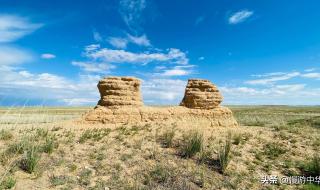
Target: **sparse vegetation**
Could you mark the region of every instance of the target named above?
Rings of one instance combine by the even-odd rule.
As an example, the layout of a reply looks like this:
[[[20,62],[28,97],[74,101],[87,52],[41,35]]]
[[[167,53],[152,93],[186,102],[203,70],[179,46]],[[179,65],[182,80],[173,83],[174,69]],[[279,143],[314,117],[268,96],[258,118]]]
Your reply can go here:
[[[66,184],[68,180],[68,177],[63,175],[59,176],[57,176],[53,175],[49,177],[50,182],[53,186],[57,186]]]
[[[8,130],[6,130],[2,129],[1,131],[0,129],[0,140],[4,140],[5,141],[9,140],[13,138],[13,134]]]
[[[79,139],[79,142],[82,143],[83,143],[88,140],[99,141],[106,136],[111,132],[111,129],[107,128],[102,128],[100,129],[88,129],[83,132]]]
[[[90,186],[91,180],[92,171],[90,169],[86,169],[86,168],[82,170],[81,171],[79,174],[79,179],[78,177],[79,184],[83,186],[88,186],[89,184]]]
[[[44,117],[27,118],[35,111],[28,108],[26,113],[22,112],[16,122],[12,117],[20,115],[15,109],[10,117],[0,121],[0,189],[13,189],[38,187],[44,189],[159,189],[163,190],[176,189],[273,189],[319,189],[319,185],[315,184],[301,185],[276,185],[262,186],[259,179],[251,176],[270,175],[274,173],[287,176],[296,175],[319,176],[319,148],[320,130],[317,126],[317,116],[320,116],[320,107],[265,107],[232,107],[233,111],[239,122],[243,125],[247,123],[252,125],[231,129],[232,135],[225,135],[229,129],[218,127],[196,126],[186,126],[179,123],[151,123],[139,125],[124,124],[119,126],[108,125],[102,126],[84,125],[67,121],[63,123],[49,123],[58,119],[63,120],[76,117],[76,112],[79,116],[80,111],[67,108],[71,111],[48,108]]]
[[[58,143],[56,141],[54,136],[48,136],[45,141],[45,142],[41,148],[42,151],[46,153],[51,154],[53,152],[54,148],[57,148],[58,147]]]
[[[163,142],[164,146],[169,148],[172,147],[173,143],[173,139],[175,135],[175,130],[173,127],[173,129],[165,131],[165,133],[163,135]]]
[[[15,186],[16,182],[16,180],[11,176],[9,176],[5,178],[2,182],[0,180],[0,190],[5,189],[11,189]]]
[[[233,142],[232,143],[236,145],[239,145],[240,144],[242,139],[242,135],[238,133],[234,135],[233,138]]]
[[[286,149],[283,147],[284,146],[278,143],[272,142],[273,143],[269,143],[264,146],[264,155],[265,155],[271,159],[274,159],[278,157],[286,152]]]
[[[320,156],[319,154],[315,154],[312,158],[310,158],[306,161],[302,163],[301,162],[299,167],[304,175],[307,176],[314,176],[312,177],[320,176]]]
[[[168,167],[166,167],[162,164],[157,163],[155,167],[151,170],[150,175],[153,181],[157,182],[158,183],[165,183],[169,178],[171,174],[170,175],[170,171]]]
[[[201,151],[203,147],[203,135],[198,131],[192,131],[191,133],[185,134],[182,143],[182,148],[181,152],[183,157],[189,158],[193,156],[197,153]]]
[[[25,171],[29,173],[33,173],[35,170],[37,166],[40,159],[40,156],[38,151],[38,147],[34,146],[30,146],[26,151],[24,156],[23,157],[20,162],[20,168]]]
[[[224,144],[220,148],[218,154],[219,164],[221,173],[225,173],[225,172],[230,161],[231,142],[231,133],[228,133],[228,135],[226,139]]]

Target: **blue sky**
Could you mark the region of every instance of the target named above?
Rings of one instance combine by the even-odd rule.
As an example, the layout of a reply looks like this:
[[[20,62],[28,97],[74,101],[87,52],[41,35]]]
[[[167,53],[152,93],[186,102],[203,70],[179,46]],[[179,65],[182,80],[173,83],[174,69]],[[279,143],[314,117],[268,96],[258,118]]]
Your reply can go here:
[[[224,104],[269,104],[320,105],[320,2],[312,0],[306,2],[300,1],[274,0],[262,1],[216,0],[188,1],[178,0],[174,1],[164,0],[118,0],[65,1],[17,0],[0,0],[0,105],[95,105],[99,97],[96,85],[98,80],[107,75],[135,76],[143,80],[142,87],[143,97],[145,104],[178,104],[183,96],[185,86],[188,78],[200,78],[209,79],[218,86],[224,97]]]

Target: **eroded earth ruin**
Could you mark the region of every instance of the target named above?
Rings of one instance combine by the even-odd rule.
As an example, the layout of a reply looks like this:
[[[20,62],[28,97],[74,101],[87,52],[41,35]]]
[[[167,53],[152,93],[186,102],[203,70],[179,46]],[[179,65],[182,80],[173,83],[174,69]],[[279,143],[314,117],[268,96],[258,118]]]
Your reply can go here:
[[[197,79],[189,79],[188,82],[183,99],[179,106],[158,107],[144,106],[142,101],[140,89],[141,82],[139,79],[131,77],[107,77],[99,81],[98,86],[101,98],[95,108],[84,115],[84,121],[92,123],[119,124],[148,122],[162,122],[181,123],[191,125],[201,125],[234,127],[238,125],[232,114],[231,110],[226,107],[220,106],[222,100],[222,96],[216,86],[207,80]]]

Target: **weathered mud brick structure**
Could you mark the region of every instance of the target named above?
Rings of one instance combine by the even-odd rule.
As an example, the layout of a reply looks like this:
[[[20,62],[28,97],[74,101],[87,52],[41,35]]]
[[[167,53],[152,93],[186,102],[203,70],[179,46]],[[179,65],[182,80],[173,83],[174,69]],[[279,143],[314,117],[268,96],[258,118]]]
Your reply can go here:
[[[232,114],[231,110],[219,105],[222,101],[222,96],[216,86],[207,80],[197,79],[189,79],[185,92],[185,94],[180,106],[158,107],[144,106],[142,101],[140,87],[142,82],[138,79],[133,77],[107,77],[99,81],[98,86],[101,98],[94,110],[91,111],[84,115],[84,121],[91,123],[119,124],[149,122],[175,122],[192,125],[196,124],[214,126],[234,127],[238,125]]]

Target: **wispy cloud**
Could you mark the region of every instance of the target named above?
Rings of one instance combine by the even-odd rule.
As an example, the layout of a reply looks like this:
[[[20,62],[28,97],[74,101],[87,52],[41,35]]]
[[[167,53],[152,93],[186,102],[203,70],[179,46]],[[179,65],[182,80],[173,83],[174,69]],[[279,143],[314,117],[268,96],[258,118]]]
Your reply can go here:
[[[147,47],[152,45],[151,44],[149,40],[145,34],[144,34],[140,36],[134,36],[129,34],[128,33],[126,37],[109,37],[107,41],[114,47],[120,49],[126,49],[128,44],[131,43],[139,46],[143,46]]]
[[[100,33],[96,31],[93,31],[93,37],[95,41],[99,42],[103,41],[103,39]]]
[[[7,66],[11,65],[15,65],[24,63],[29,62],[33,60],[33,58],[32,54],[27,51],[20,48],[8,46],[0,46],[0,66],[2,66],[7,65]]]
[[[114,67],[116,66],[105,63],[88,62],[84,62],[74,61],[73,60],[72,65],[77,66],[79,66],[82,71],[96,73],[106,74],[110,72],[110,70],[116,68]]]
[[[165,72],[161,74],[164,76],[180,76],[189,75],[190,73],[190,71],[182,69],[176,68],[172,69],[163,71]]]
[[[1,78],[0,83],[0,96],[6,96],[22,100],[34,99],[41,100],[47,100],[51,102],[54,102],[53,105],[82,105],[95,104],[97,99],[99,95],[97,92],[96,86],[97,82],[100,78],[100,76],[92,75],[81,75],[74,81],[61,76],[49,73],[32,73],[28,71],[24,70],[19,70],[15,68],[4,69],[0,66],[0,74]]]
[[[162,67],[162,68],[157,67],[156,70],[157,71],[161,71],[161,73],[155,73],[154,76],[174,77],[177,76],[184,76],[189,75],[194,73],[194,69],[195,65],[182,65],[184,66],[178,65],[180,66],[175,66],[172,68]]]
[[[246,81],[245,83],[247,84],[258,85],[262,85],[271,84],[278,81],[282,81],[290,79],[301,75],[301,73],[300,72],[282,73],[278,72],[280,73],[265,74],[260,76],[271,76],[271,77],[259,79]]]
[[[133,36],[129,34],[128,33],[128,38],[130,42],[136,44],[136,45],[145,46],[150,46],[151,44],[149,40],[145,34],[144,34],[141,36]]]
[[[237,12],[236,12],[231,15],[228,20],[229,24],[237,24],[245,21],[255,13],[252,11],[246,10],[242,10]]]
[[[224,96],[224,104],[242,104],[271,105],[275,105],[279,104],[286,105],[313,105],[319,101],[320,97],[320,88],[313,88],[309,87],[305,84],[288,84],[284,85],[274,85],[266,87],[260,88],[256,87],[256,88],[242,86],[238,87],[223,86],[219,88]]]
[[[119,12],[123,19],[125,23],[131,30],[135,30],[140,28],[140,25],[142,17],[142,13],[145,8],[146,8],[147,4],[146,5],[146,0],[120,0],[119,5]]]
[[[274,73],[257,74],[251,76],[256,77],[260,78],[258,79],[257,79],[245,81],[246,84],[257,85],[266,85],[275,84],[276,82],[289,80],[290,79],[298,77],[302,78],[319,79],[320,79],[320,73],[318,72],[272,72]]]
[[[45,53],[41,55],[41,58],[44,59],[52,59],[56,58],[56,55],[49,53]]]
[[[305,78],[320,79],[320,73],[316,72],[311,72],[313,73],[307,73],[300,75]]]
[[[44,25],[30,22],[29,19],[23,17],[12,15],[0,15],[0,43],[6,43],[15,41],[33,32],[37,29]]]
[[[142,88],[143,98],[145,102],[153,104],[178,104],[178,103],[182,98],[184,94],[185,87],[187,82],[183,80],[177,79],[169,79],[155,78],[151,78],[153,79],[144,80],[142,84]]]
[[[118,37],[112,37],[108,38],[108,41],[113,47],[121,49],[125,49],[127,47],[128,41],[127,39]]]
[[[136,53],[128,51],[123,50],[119,50],[104,48],[100,48],[92,49],[92,46],[89,46],[90,50],[89,51],[87,46],[85,53],[84,51],[85,56],[96,61],[108,63],[126,63],[143,64],[147,64],[153,62],[165,62],[186,65],[184,64],[188,64],[189,60],[186,55],[187,54],[178,49],[173,48],[167,49],[166,53],[154,52],[153,53],[149,52]]]

